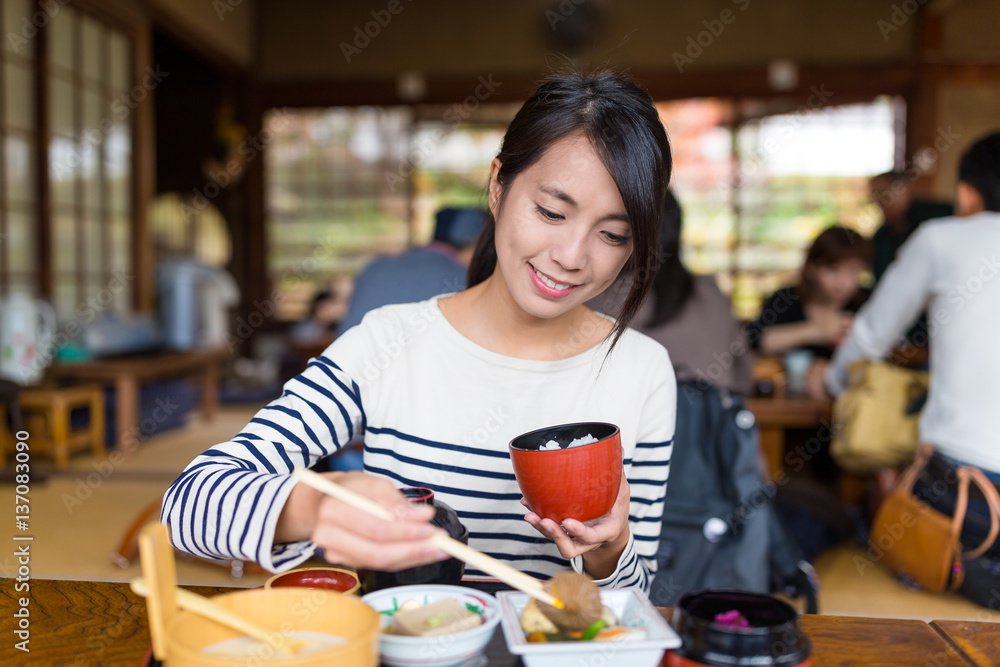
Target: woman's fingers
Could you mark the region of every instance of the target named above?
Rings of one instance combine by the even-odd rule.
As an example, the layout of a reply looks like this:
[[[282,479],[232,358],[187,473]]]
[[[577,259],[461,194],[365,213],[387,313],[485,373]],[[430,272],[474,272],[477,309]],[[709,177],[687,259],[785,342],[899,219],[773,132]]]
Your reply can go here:
[[[628,531],[628,515],[630,495],[630,487],[623,473],[619,490],[619,494],[610,512],[604,516],[585,523],[571,518],[564,519],[561,524],[549,519],[544,519],[537,514],[529,511],[523,518],[540,533],[555,543],[563,557],[572,558],[602,546],[607,543],[619,540],[623,531]]]
[[[370,498],[390,511],[396,519],[390,520],[377,517],[332,497],[323,496],[317,510],[317,519],[311,538],[312,542],[323,549],[328,560],[352,566],[376,569],[396,570],[436,561],[448,557],[430,543],[430,538],[439,530],[428,524],[436,512],[433,506],[410,503],[389,481],[358,473],[335,473],[328,476],[340,484]]]
[[[324,498],[320,503],[317,526],[317,532],[320,528],[335,529],[354,534],[376,542],[408,541],[430,539],[435,529],[427,521],[391,520],[377,518],[366,512],[332,498]],[[418,511],[423,508],[413,508]]]
[[[597,547],[600,543],[591,543],[585,540],[580,540],[566,530],[566,522],[561,525],[550,519],[543,519],[536,514],[530,513],[525,516],[525,520],[540,533],[548,539],[555,543],[562,556],[566,558],[571,558]],[[567,519],[568,522],[574,523],[578,526],[584,526],[579,522]]]
[[[324,549],[328,560],[355,566],[393,570],[424,564],[442,559],[443,555],[429,540],[437,529],[424,522],[399,520],[391,521],[377,518],[331,498],[326,498],[321,504],[317,525],[312,537],[313,543]]]
[[[328,527],[320,527],[314,537],[314,542],[324,549],[325,557],[329,562],[370,569],[392,571],[429,563],[444,559],[448,556],[437,549],[426,540],[410,541],[375,542],[353,533],[341,531],[337,531],[327,534]]]
[[[435,511],[432,506],[424,504],[417,504],[409,502],[404,495],[387,480],[358,472],[327,474],[338,483],[350,489],[375,501],[393,513],[398,518],[405,521],[419,521],[426,522],[433,518]]]

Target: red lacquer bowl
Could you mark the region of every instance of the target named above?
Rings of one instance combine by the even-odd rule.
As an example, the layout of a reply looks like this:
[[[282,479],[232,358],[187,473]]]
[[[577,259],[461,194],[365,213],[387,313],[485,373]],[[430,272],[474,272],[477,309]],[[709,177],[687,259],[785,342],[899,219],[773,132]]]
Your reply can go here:
[[[291,587],[299,587],[332,590],[350,594],[356,593],[360,587],[359,579],[355,572],[346,569],[331,567],[307,567],[275,575],[265,582],[264,588]]]
[[[618,495],[622,472],[622,448],[619,428],[612,424],[600,422],[584,422],[547,427],[518,436],[510,442],[509,447],[513,467],[520,489],[533,512],[560,523],[566,518],[587,521],[604,516],[611,510]],[[565,448],[574,440],[589,435],[598,438],[597,442]],[[559,444],[561,449],[543,450],[538,449],[553,439]]]

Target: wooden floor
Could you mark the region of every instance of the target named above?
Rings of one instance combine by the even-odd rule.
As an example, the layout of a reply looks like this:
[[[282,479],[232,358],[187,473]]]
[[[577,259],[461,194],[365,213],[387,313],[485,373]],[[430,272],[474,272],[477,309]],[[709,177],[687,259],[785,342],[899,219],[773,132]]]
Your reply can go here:
[[[194,415],[188,425],[144,442],[134,456],[116,466],[81,453],[71,459],[70,470],[57,474],[40,454],[35,454],[31,465],[48,473],[47,481],[35,483],[30,492],[30,531],[15,532],[13,519],[0,527],[0,539],[11,545],[14,533],[32,535],[30,572],[33,578],[126,581],[140,574],[137,563],[124,570],[113,564],[108,556],[137,511],[159,498],[190,459],[211,445],[229,438],[247,423],[255,410],[243,408],[224,408],[211,424]],[[907,589],[893,579],[880,565],[868,566],[862,548],[847,544],[823,554],[815,564],[821,582],[820,613],[907,618],[1000,621],[1000,613],[991,612],[955,595],[934,595]],[[222,568],[196,563],[178,562],[178,578],[184,584],[258,586],[263,582],[264,576],[245,576],[237,582]],[[0,487],[0,507],[8,507],[13,518],[15,486],[3,483]],[[13,555],[0,558],[0,576],[12,576],[18,568]]]

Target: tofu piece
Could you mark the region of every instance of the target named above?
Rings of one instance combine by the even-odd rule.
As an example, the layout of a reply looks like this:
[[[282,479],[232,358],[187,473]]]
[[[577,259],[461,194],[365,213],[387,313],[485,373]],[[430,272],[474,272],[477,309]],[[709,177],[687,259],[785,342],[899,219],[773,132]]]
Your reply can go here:
[[[392,633],[401,635],[418,636],[432,636],[448,634],[473,628],[481,624],[480,616],[460,605],[458,601],[453,598],[446,598],[415,609],[397,611],[393,616]]]

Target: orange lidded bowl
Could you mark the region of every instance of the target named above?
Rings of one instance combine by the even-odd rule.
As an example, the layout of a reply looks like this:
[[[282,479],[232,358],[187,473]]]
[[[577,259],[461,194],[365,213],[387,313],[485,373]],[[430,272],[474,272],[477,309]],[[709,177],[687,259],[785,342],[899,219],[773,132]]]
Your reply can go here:
[[[179,611],[166,626],[166,659],[163,667],[241,667],[276,664],[287,667],[373,667],[378,664],[379,615],[357,597],[328,590],[314,590],[303,588],[276,588],[237,591],[213,597],[212,601],[263,627],[267,631],[292,633],[292,637],[306,641],[309,645],[295,656],[284,656],[265,644],[240,653],[216,652],[228,642],[248,639],[242,633],[185,610]],[[325,645],[320,639],[336,642]]]
[[[565,518],[587,521],[604,516],[611,510],[617,497],[621,481],[623,456],[619,428],[613,424],[601,422],[581,422],[548,427],[529,432],[514,438],[508,445],[517,483],[531,510],[540,516],[561,523]],[[572,446],[574,440],[589,439],[588,435],[597,442]]]

